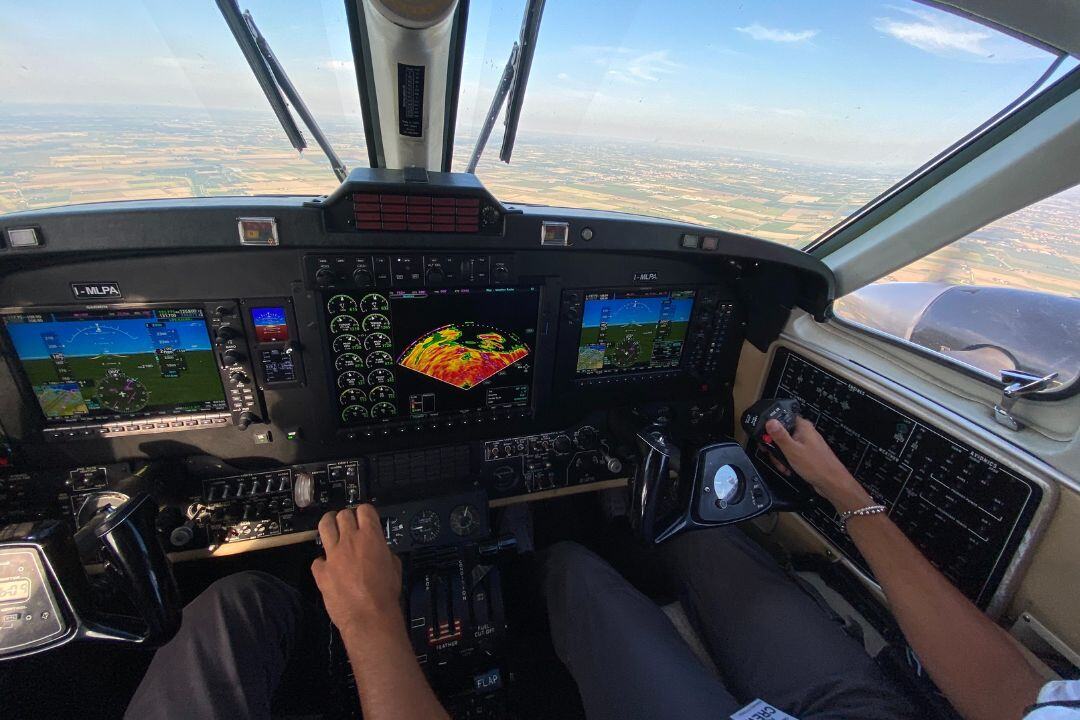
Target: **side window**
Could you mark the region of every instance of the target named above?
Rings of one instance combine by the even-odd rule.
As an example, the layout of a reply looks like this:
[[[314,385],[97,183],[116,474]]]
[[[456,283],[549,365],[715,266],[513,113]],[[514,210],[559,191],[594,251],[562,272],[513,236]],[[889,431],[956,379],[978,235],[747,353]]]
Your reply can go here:
[[[971,366],[996,378],[1003,369],[1015,369],[1043,375],[1058,371],[1059,388],[1074,382],[1080,369],[1080,186],[1076,186],[983,227],[945,247],[838,300],[833,307],[837,317],[905,340]]]

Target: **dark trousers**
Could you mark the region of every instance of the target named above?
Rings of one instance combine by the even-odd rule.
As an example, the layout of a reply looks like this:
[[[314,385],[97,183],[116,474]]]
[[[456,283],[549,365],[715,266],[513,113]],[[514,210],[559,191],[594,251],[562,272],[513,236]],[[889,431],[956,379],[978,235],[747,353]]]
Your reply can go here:
[[[728,528],[681,535],[658,549],[690,619],[722,675],[718,677],[696,657],[658,605],[639,592],[601,558],[574,542],[550,547],[545,564],[544,588],[555,649],[577,682],[589,720],[675,719],[724,718],[758,697],[802,720],[833,718],[897,719],[918,717],[900,692],[890,684],[856,639],[766,553],[739,530]]]
[[[182,625],[177,635],[157,651],[124,716],[132,720],[185,718],[212,718],[233,719],[270,717],[271,700],[292,649],[301,615],[301,599],[298,592],[273,576],[258,572],[241,572],[218,580],[184,608]]]

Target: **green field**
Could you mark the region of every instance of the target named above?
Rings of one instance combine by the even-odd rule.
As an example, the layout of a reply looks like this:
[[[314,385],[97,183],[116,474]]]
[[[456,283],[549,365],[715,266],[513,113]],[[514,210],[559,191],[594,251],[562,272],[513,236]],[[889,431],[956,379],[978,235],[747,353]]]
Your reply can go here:
[[[110,355],[91,357],[66,357],[70,380],[61,378],[53,361],[45,359],[26,360],[22,363],[47,416],[61,417],[83,414],[88,410],[109,411],[99,406],[96,398],[98,385],[111,373],[136,380],[146,388],[147,401],[141,409],[182,409],[186,406],[201,406],[204,402],[218,400],[224,408],[224,395],[216,362],[211,351],[188,351],[183,353],[185,369],[179,370],[179,377],[163,377],[154,352],[122,356]],[[78,382],[81,393],[74,393],[61,389],[45,387],[50,383]]]
[[[609,325],[606,329],[606,350],[604,356],[604,367],[619,367],[624,368],[648,365],[652,359],[656,340],[657,325]],[[596,369],[596,352],[587,346],[599,344],[600,336],[600,327],[582,327],[579,345],[579,357],[578,370]],[[666,336],[660,340],[680,342],[686,338],[688,322],[670,322]],[[635,344],[637,351],[630,354]],[[621,349],[626,354],[618,354]]]

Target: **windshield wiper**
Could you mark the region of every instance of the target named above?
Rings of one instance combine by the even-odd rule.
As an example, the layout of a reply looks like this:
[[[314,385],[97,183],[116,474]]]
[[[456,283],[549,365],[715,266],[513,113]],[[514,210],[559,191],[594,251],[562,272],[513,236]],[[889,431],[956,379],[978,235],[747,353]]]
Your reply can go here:
[[[509,96],[500,156],[502,162],[509,163],[514,145],[524,100],[524,96],[532,63],[545,0],[528,0],[518,41],[512,47],[509,59],[492,101],[466,171],[474,173],[504,100]]]
[[[347,168],[330,144],[269,46],[259,31],[249,11],[241,12],[236,0],[217,0],[217,4],[245,58],[293,147],[302,153],[307,144],[289,109],[290,103],[323,151],[339,181],[344,181],[349,173]]]

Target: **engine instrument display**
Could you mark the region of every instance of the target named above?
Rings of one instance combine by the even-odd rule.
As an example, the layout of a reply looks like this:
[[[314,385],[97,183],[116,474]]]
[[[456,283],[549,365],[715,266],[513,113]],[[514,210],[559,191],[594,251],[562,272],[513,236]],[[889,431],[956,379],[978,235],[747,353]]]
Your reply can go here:
[[[338,407],[340,423],[346,426],[396,419],[422,419],[485,409],[529,406],[540,290],[535,287],[478,288],[381,291],[329,294],[324,297],[324,315],[333,357],[334,383],[339,390]]]
[[[695,297],[695,290],[648,289],[620,291],[610,290],[589,292],[585,295],[576,366],[577,377],[632,373],[675,368],[680,364]]]
[[[12,314],[3,316],[3,323],[36,399],[49,425],[224,411],[228,406],[202,308],[183,307],[179,308],[136,308]]]

